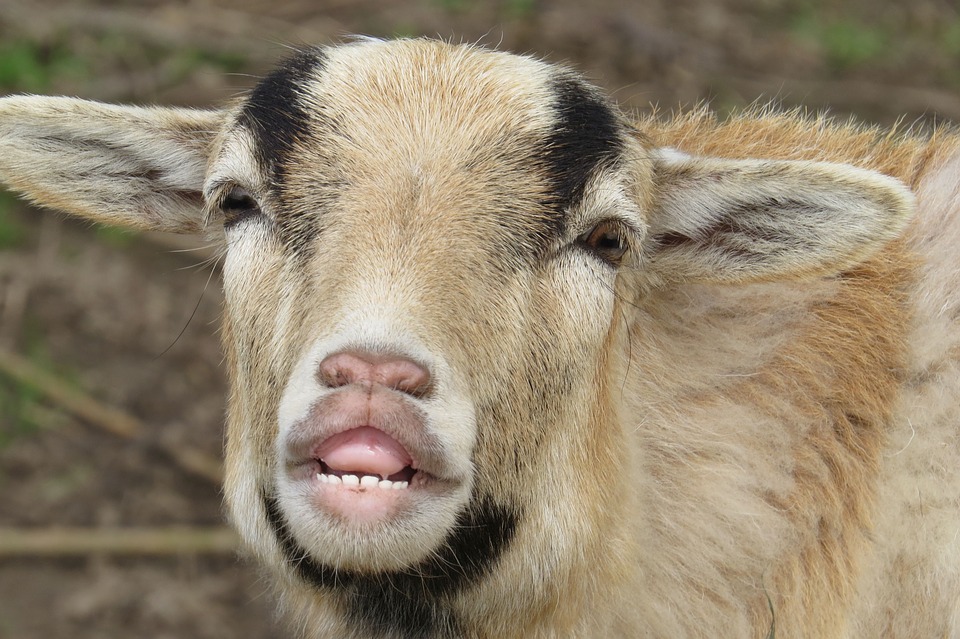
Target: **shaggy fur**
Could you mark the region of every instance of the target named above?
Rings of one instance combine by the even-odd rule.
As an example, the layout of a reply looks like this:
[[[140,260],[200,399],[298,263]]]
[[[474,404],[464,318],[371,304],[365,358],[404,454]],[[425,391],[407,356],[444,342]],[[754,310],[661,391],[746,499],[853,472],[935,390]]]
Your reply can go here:
[[[230,379],[226,496],[233,520],[248,546],[273,576],[294,632],[308,637],[747,637],[900,638],[960,636],[960,286],[960,139],[949,129],[922,136],[761,109],[721,122],[706,110],[630,122],[576,74],[528,58],[425,40],[363,41],[296,54],[240,102],[219,112],[116,107],[60,98],[13,97],[0,100],[0,178],[34,201],[95,220],[191,232],[203,226],[226,243],[224,336]],[[373,384],[364,394],[369,422],[402,441],[429,471],[393,514],[366,522],[329,509],[308,482],[297,479],[290,450],[344,416],[357,384],[337,387],[318,373],[323,363],[342,353],[415,362],[431,381],[418,393]]]

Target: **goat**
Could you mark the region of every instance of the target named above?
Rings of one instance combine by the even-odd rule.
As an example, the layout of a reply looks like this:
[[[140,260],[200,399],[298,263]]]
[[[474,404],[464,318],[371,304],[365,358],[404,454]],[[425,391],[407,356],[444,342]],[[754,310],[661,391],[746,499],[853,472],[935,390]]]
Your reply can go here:
[[[225,244],[223,336],[229,375],[225,495],[232,523],[274,581],[292,629],[309,637],[821,637],[960,637],[960,255],[960,138],[947,127],[930,134],[892,132],[763,108],[721,121],[706,110],[630,120],[577,73],[528,57],[429,40],[363,40],[299,51],[227,109],[199,110],[114,106],[67,98],[16,96],[0,99],[0,180],[36,203],[99,222],[212,236]]]

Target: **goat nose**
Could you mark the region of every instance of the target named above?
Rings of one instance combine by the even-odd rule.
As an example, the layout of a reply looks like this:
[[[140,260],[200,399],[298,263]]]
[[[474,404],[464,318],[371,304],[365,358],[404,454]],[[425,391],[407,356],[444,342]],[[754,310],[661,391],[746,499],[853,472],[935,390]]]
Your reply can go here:
[[[407,358],[391,355],[376,354],[367,352],[346,351],[332,354],[323,359],[319,367],[319,375],[322,382],[330,388],[337,388],[351,384],[378,384],[420,398],[427,393],[430,387],[431,376],[425,367]]]

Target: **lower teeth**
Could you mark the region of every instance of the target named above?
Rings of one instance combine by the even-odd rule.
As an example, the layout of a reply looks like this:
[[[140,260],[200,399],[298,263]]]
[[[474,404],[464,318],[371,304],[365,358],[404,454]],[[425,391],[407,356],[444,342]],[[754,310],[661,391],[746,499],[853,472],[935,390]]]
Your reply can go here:
[[[406,481],[398,481],[394,482],[386,479],[382,480],[375,476],[365,475],[361,478],[355,475],[346,475],[340,476],[329,474],[317,473],[315,478],[322,483],[326,483],[354,487],[376,487],[382,489],[406,489],[410,483]]]

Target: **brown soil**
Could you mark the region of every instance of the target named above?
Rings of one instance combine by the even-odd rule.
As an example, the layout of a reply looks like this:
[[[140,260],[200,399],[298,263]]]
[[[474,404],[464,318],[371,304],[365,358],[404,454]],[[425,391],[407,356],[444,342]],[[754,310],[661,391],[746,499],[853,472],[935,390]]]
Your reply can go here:
[[[0,61],[7,41],[20,43],[50,60],[68,59],[82,71],[57,73],[37,87],[14,85],[2,90],[39,90],[107,100],[203,105],[225,101],[248,86],[286,50],[280,43],[327,43],[352,33],[388,36],[425,34],[488,44],[570,63],[613,93],[625,108],[672,107],[708,99],[721,111],[747,106],[762,97],[889,124],[904,114],[908,122],[960,118],[956,56],[960,51],[960,15],[949,0],[812,2],[760,0],[541,1],[521,0],[475,3],[464,0],[322,0],[314,1],[218,0],[123,2],[119,0],[16,0],[0,4]],[[225,388],[216,328],[221,298],[216,274],[200,241],[152,235],[120,237],[9,202],[6,221],[21,237],[0,247],[0,349],[19,353],[100,401],[133,414],[147,425],[147,435],[131,441],[107,434],[12,379],[0,375],[0,527],[39,530],[61,527],[215,526],[223,523],[220,487],[181,469],[162,449],[171,446],[220,455]],[[95,552],[78,558],[0,557],[0,636],[21,639],[143,637],[199,638],[284,636],[273,620],[273,597],[252,566],[230,554],[124,558]],[[199,250],[174,253],[174,243]]]

